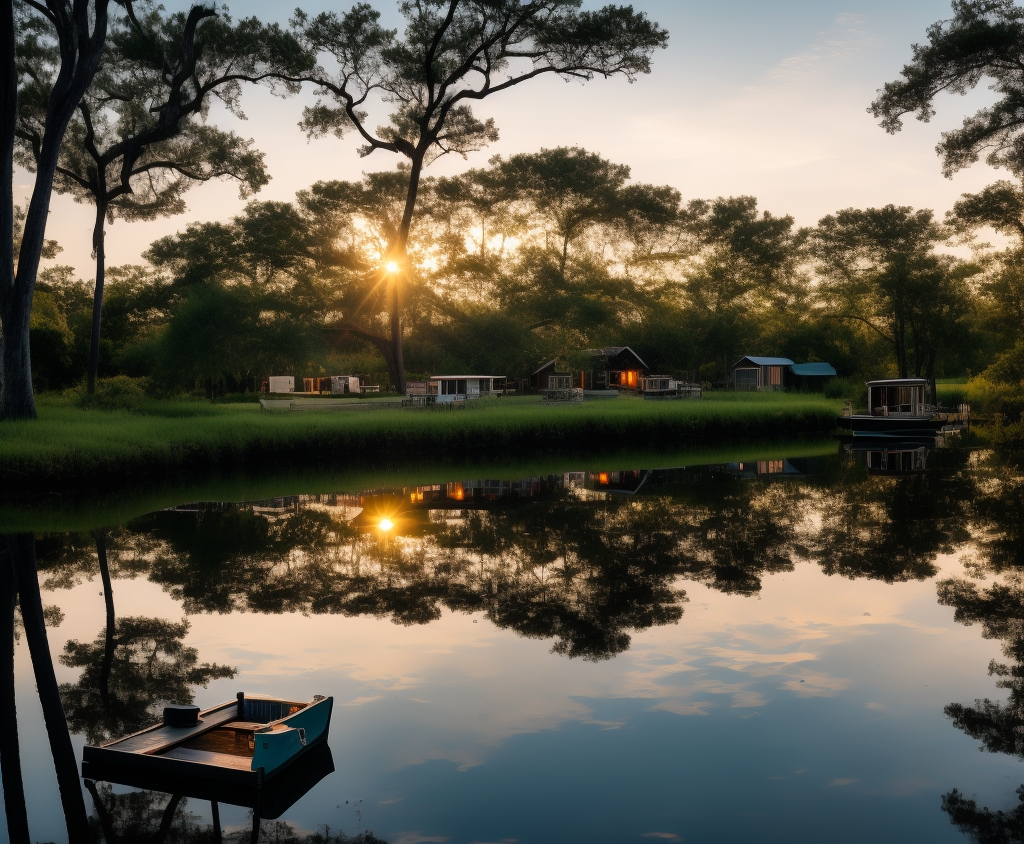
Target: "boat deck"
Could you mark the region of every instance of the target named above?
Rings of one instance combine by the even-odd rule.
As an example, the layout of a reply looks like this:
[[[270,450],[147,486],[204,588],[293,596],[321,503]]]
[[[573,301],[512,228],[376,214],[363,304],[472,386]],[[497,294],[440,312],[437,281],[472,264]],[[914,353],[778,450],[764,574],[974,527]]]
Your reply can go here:
[[[226,725],[237,718],[238,711],[236,703],[232,703],[201,713],[199,724],[191,727],[172,727],[161,724],[122,739],[103,745],[107,749],[140,754],[152,754],[169,745],[181,743],[210,730]]]

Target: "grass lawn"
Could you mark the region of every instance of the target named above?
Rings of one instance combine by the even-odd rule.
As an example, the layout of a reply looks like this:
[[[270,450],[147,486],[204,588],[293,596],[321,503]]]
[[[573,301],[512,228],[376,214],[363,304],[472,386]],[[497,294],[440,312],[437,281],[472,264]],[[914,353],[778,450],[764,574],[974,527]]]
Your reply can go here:
[[[625,397],[576,405],[555,405],[520,397],[471,403],[465,410],[306,411],[299,413],[265,413],[253,404],[213,404],[201,401],[150,401],[134,412],[82,410],[61,399],[44,396],[39,399],[39,421],[0,423],[0,487],[7,502],[41,494],[102,492],[128,488],[154,488],[175,481],[243,473],[250,476],[291,471],[330,470],[390,471],[412,465],[517,463],[547,456],[586,456],[626,451],[654,453],[819,437],[832,431],[842,402],[814,396],[774,393],[721,393],[696,401],[654,402]]]

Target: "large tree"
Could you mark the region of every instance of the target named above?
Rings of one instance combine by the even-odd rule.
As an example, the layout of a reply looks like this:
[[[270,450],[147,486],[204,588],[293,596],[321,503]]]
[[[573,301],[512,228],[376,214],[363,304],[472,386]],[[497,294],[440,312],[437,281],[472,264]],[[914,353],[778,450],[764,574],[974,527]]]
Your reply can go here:
[[[1024,76],[1020,73],[1024,55],[1024,9],[1011,0],[952,0],[953,18],[930,25],[927,31],[928,43],[912,46],[913,60],[902,69],[901,79],[885,84],[870,109],[889,133],[899,132],[906,115],[916,112],[919,120],[927,122],[935,115],[934,99],[944,92],[964,95],[987,78],[997,96],[996,102],[965,119],[961,128],[944,133],[937,147],[944,173],[948,176],[984,156],[989,164],[1024,174],[1024,125],[1020,118],[1024,97]]]
[[[28,419],[37,417],[32,389],[29,326],[34,288],[45,241],[45,231],[54,176],[64,135],[81,99],[92,80],[99,63],[107,33],[109,0],[51,0],[13,3],[0,2],[0,374],[0,419]],[[15,255],[15,219],[13,191],[15,136],[19,110],[20,73],[16,63],[16,32],[34,31],[37,38],[56,45],[54,59],[57,69],[50,85],[40,87],[34,95],[46,104],[36,172],[19,250]]]
[[[344,14],[324,13],[312,18],[298,11],[293,20],[294,31],[326,65],[300,78],[315,84],[323,99],[306,111],[304,124],[311,135],[338,134],[354,129],[363,140],[362,155],[382,150],[404,156],[407,164],[405,202],[398,229],[382,257],[378,283],[387,288],[392,353],[388,360],[394,384],[403,393],[405,385],[402,321],[405,288],[411,278],[406,250],[416,213],[418,191],[424,167],[443,154],[467,155],[498,138],[493,120],[479,120],[470,104],[547,74],[580,80],[621,75],[631,80],[649,71],[652,52],[667,45],[667,32],[628,6],[608,6],[596,11],[581,11],[582,0],[403,0],[399,7],[407,22],[404,38],[380,25],[378,11],[360,2]],[[373,130],[367,108],[381,99],[391,107],[388,124]]]
[[[934,247],[948,237],[931,211],[889,205],[882,208],[846,209],[821,219],[810,242],[811,251],[818,260],[821,274],[821,294],[832,317],[861,323],[891,345],[899,377],[908,377],[913,350],[916,374],[920,376],[922,366],[934,361],[925,351],[925,327],[931,325],[954,292],[947,289],[954,277],[946,263],[935,254]]]
[[[195,6],[186,14],[167,15],[146,3],[147,8],[114,20],[100,67],[71,124],[58,162],[54,188],[96,208],[93,239],[96,267],[88,388],[92,393],[98,367],[105,264],[104,227],[112,219],[140,220],[185,210],[181,195],[192,185],[219,177],[239,180],[242,196],[268,183],[262,154],[252,149],[252,142],[205,124],[211,101],[216,98],[236,116],[244,117],[238,105],[241,81],[267,81],[273,86],[297,87],[268,74],[301,72],[306,59],[294,38],[275,25],[264,25],[252,17],[235,24],[226,16],[217,16],[213,9]],[[19,112],[20,163],[33,170],[40,144],[44,114],[39,103],[28,96]],[[48,84],[54,47],[25,36],[19,56],[24,77],[33,85]]]

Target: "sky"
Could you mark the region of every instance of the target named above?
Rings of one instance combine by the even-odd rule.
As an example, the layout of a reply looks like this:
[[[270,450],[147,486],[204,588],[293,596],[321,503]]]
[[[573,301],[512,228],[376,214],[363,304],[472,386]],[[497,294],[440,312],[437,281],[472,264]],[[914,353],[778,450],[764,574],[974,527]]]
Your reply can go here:
[[[963,97],[942,96],[937,117],[925,125],[912,118],[898,135],[887,135],[866,110],[883,83],[896,79],[911,53],[910,44],[924,40],[927,26],[950,15],[949,0],[633,0],[633,5],[670,31],[669,47],[654,56],[652,73],[630,84],[621,78],[580,83],[547,78],[512,89],[480,103],[477,114],[496,119],[500,141],[466,159],[446,156],[427,171],[439,176],[485,165],[490,157],[561,146],[580,146],[631,167],[633,180],[675,186],[685,199],[752,194],[766,211],[794,216],[799,225],[808,225],[841,208],[893,204],[931,208],[943,215],[959,197],[1003,177],[981,162],[949,179],[942,177],[935,148],[941,134],[993,99],[985,88]],[[358,179],[363,172],[394,168],[397,156],[381,151],[360,159],[355,136],[308,140],[297,124],[304,106],[316,100],[311,90],[285,100],[251,86],[243,95],[244,122],[214,109],[211,121],[251,139],[265,154],[272,181],[255,198],[290,201],[296,192],[321,179]],[[191,222],[228,219],[245,207],[232,183],[212,183],[191,190],[186,214],[147,223],[116,222],[107,231],[108,265],[137,263],[152,240],[182,230]],[[47,233],[64,247],[58,262],[73,265],[84,278],[91,275],[91,208],[55,196]],[[286,21],[292,5],[263,0],[234,3],[234,13]],[[396,0],[373,0],[388,25],[401,26]],[[16,202],[30,193],[30,175],[16,174]],[[317,0],[302,7],[310,13],[349,6]],[[164,0],[170,10],[190,4]],[[380,112],[373,124],[386,123],[386,113]]]

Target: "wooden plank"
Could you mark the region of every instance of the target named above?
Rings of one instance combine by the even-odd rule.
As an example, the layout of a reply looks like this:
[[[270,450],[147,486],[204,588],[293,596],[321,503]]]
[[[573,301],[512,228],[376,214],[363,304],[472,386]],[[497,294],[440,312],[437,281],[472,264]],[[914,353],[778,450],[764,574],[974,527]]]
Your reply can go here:
[[[237,703],[233,702],[199,714],[201,721],[194,727],[170,727],[160,724],[143,731],[105,745],[103,746],[112,750],[141,754],[150,754],[164,747],[181,742],[223,725],[237,717]]]
[[[188,762],[205,764],[215,766],[219,768],[229,768],[246,771],[251,771],[252,756],[243,756],[207,750],[203,750],[181,747],[177,747],[161,755],[165,759],[174,759]]]

